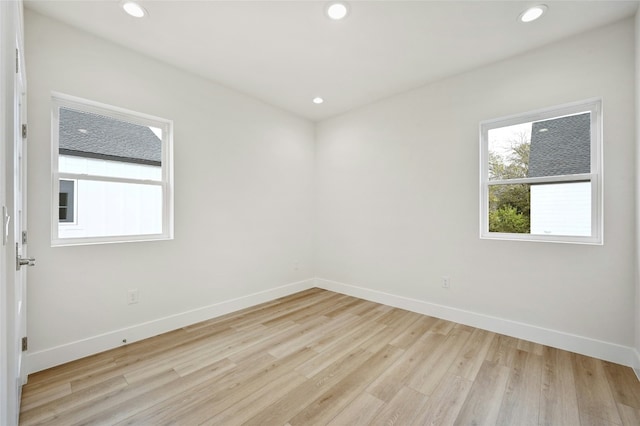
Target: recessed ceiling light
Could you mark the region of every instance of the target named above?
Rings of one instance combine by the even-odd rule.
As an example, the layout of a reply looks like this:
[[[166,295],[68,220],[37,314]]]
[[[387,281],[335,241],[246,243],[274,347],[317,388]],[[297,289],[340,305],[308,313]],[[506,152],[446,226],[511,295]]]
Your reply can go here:
[[[322,104],[324,101],[325,100],[321,97],[317,97],[313,98],[312,102],[315,104]]]
[[[531,22],[536,20],[544,14],[548,8],[546,5],[538,5],[529,8],[520,14],[518,20],[525,23]]]
[[[133,1],[123,1],[121,4],[126,13],[132,16],[137,18],[141,18],[147,15],[147,11],[143,7],[137,3]]]
[[[340,20],[346,17],[349,11],[347,3],[341,2],[335,2],[329,4],[326,9],[326,13],[328,17],[334,20]]]

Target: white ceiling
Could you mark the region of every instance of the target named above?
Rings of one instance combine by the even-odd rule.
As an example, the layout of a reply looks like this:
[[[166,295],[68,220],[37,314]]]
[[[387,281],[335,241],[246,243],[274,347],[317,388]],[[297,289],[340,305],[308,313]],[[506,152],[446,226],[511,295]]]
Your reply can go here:
[[[517,22],[518,15],[528,6],[540,3],[536,1],[349,1],[351,14],[344,21],[332,21],[323,14],[327,1],[198,1],[172,0],[140,1],[150,15],[140,20],[124,14],[118,0],[44,1],[26,0],[25,5],[30,9],[250,95],[312,120],[320,120],[412,88],[484,65],[632,15],[638,7],[638,1],[542,1],[550,7],[540,20],[527,24]],[[323,96],[325,103],[317,106],[310,101],[316,96]]]

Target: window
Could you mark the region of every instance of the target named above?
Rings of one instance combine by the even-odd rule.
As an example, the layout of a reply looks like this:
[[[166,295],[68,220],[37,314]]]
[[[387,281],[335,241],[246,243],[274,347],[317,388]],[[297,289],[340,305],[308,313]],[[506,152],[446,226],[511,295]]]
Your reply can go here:
[[[168,239],[173,238],[172,125],[171,121],[94,102],[55,93],[52,99],[52,189],[52,246],[64,245]]]
[[[59,223],[72,223],[76,220],[74,218],[75,208],[75,181],[71,180],[60,179],[59,184]]]
[[[480,123],[481,141],[481,238],[545,241],[602,244],[602,211],[601,100],[590,100],[504,118],[486,121]]]

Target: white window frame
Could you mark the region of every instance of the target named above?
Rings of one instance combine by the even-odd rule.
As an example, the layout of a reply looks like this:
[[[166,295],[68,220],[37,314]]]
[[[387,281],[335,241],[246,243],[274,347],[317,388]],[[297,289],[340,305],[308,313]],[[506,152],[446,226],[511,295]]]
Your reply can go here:
[[[173,181],[173,121],[138,112],[52,91],[51,139],[52,143],[51,166],[52,185],[51,212],[51,247],[62,246],[161,240],[168,240],[173,239],[174,186]],[[113,177],[71,173],[63,173],[59,171],[59,111],[61,107],[104,116],[138,125],[155,127],[162,129],[162,147],[161,151],[162,177],[161,181],[141,179]],[[157,234],[144,234],[72,238],[60,238],[58,230],[59,222],[58,204],[59,200],[59,179],[76,180],[76,197],[77,195],[77,180],[90,180],[121,183],[127,183],[160,186],[162,191],[162,232]],[[79,213],[76,208],[76,218]]]
[[[77,225],[77,179],[70,179],[62,178],[59,180],[64,180],[72,182],[73,186],[73,196],[71,200],[67,200],[72,203],[73,209],[73,221],[57,222],[62,226],[73,226]]]
[[[496,119],[481,121],[480,126],[480,239],[511,240],[588,244],[603,245],[603,189],[602,120],[602,100],[598,98],[593,98],[584,101],[576,102]],[[489,181],[489,165],[488,134],[489,130],[530,122],[541,121],[580,113],[591,112],[591,168],[590,173],[501,180]],[[576,181],[589,181],[591,185],[591,236],[581,236],[545,235],[489,232],[489,185],[575,182]]]

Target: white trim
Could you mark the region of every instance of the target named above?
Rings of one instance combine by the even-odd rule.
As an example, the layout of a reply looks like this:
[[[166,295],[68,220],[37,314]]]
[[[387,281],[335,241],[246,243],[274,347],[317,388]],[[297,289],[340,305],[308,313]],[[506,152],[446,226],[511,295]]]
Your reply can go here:
[[[107,176],[102,176],[85,174],[73,173],[67,173],[59,172],[57,175],[60,180],[81,180],[105,182],[122,183],[142,185],[163,186],[163,182],[160,180],[142,179],[130,178],[126,178]]]
[[[633,348],[617,344],[524,323],[424,301],[320,278],[316,278],[315,283],[316,287],[367,300],[455,322],[541,344],[636,368],[636,375],[640,369],[638,354]]]
[[[183,327],[220,316],[309,289],[314,287],[314,278],[297,282],[218,303],[165,317],[80,340],[35,352],[29,353],[26,361],[29,374],[121,346],[123,338],[131,343],[151,337]]]
[[[589,173],[583,173],[585,174],[565,175],[548,176],[542,177],[522,178],[503,180],[493,180],[487,181],[487,185],[491,186],[494,185],[505,185],[526,184],[549,183],[570,182],[584,182],[593,180],[597,177],[595,174]]]
[[[635,373],[639,381],[640,379],[640,353],[637,348],[633,350],[635,357],[635,364],[633,367]]]

